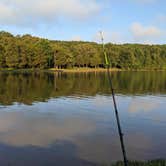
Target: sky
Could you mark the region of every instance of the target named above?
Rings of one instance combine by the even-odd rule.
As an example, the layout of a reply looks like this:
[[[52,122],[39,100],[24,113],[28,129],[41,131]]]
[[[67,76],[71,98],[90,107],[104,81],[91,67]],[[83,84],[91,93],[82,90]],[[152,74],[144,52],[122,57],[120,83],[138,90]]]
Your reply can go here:
[[[105,42],[118,43],[132,43],[165,44],[166,34],[166,0],[0,0],[0,30],[7,31],[16,35],[28,34],[54,40],[76,40],[100,42],[99,31],[103,31]]]

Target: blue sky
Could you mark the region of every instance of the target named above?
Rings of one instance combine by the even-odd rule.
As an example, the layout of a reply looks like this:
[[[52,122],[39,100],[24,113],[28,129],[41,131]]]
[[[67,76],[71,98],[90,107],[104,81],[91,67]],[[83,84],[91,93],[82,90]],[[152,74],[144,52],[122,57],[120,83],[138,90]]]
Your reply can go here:
[[[94,41],[99,42],[99,35],[98,33],[101,29],[104,33],[105,39],[106,42],[121,43],[138,43],[161,44],[166,43],[166,0],[0,0],[0,30],[8,31],[14,34],[30,34],[56,40],[75,40]]]

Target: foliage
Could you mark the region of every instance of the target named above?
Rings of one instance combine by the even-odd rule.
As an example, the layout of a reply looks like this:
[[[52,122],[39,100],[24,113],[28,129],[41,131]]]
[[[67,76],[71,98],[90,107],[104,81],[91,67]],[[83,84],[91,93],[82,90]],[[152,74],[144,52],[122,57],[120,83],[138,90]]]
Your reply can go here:
[[[32,35],[14,36],[8,32],[0,31],[0,68],[12,68],[19,69],[34,68],[38,68],[43,69],[56,67],[57,68],[89,67],[92,68],[105,66],[104,58],[102,49],[102,45],[96,43],[90,42],[77,42],[73,41],[69,42],[61,41],[51,41],[44,39],[31,36]],[[130,44],[117,45],[109,43],[105,47],[110,61],[111,67],[125,69],[166,69],[166,45],[152,45]]]

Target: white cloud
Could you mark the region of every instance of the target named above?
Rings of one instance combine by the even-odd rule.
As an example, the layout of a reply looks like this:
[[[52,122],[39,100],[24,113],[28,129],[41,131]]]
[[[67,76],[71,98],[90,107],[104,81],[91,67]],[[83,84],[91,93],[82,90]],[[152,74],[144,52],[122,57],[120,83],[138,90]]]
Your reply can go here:
[[[144,4],[147,3],[153,3],[158,1],[156,0],[133,0],[131,1]]]
[[[80,36],[78,35],[76,36],[74,36],[70,39],[73,41],[81,41],[82,40]]]
[[[82,19],[87,18],[99,12],[100,10],[100,4],[96,1],[98,0],[83,0],[85,1],[77,0],[67,0],[69,1],[63,0],[12,0],[1,0],[0,3],[0,24],[3,25],[18,25],[23,24],[27,25],[39,23],[52,22],[59,18],[68,17],[66,18]]]
[[[143,42],[147,42],[155,40],[162,38],[160,37],[165,33],[157,27],[155,26],[144,26],[140,23],[136,22],[137,23],[133,23],[131,26],[131,29],[132,35],[135,41],[140,42],[138,41]]]

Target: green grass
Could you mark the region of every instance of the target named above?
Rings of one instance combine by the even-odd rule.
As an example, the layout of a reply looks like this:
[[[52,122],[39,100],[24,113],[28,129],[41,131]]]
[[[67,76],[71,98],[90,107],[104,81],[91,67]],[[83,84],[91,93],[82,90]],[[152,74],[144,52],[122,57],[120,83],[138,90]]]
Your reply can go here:
[[[131,166],[166,166],[166,160],[153,160],[151,161],[144,161],[146,162],[142,161],[130,161],[128,165]],[[124,166],[123,162],[120,161],[116,163],[110,166]]]

